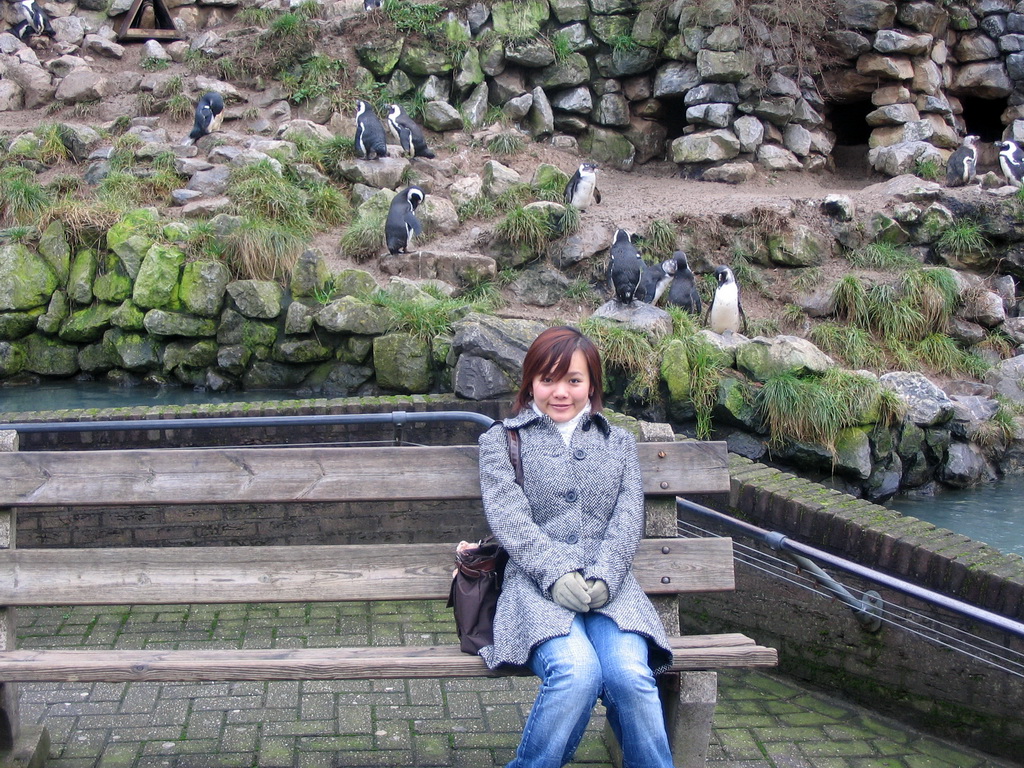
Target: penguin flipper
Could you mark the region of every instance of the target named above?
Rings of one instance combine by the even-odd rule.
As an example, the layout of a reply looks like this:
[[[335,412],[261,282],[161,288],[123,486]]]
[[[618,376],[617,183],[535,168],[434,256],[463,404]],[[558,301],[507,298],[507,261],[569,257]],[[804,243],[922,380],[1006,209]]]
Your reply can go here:
[[[601,194],[598,188],[595,186],[593,194],[594,200],[596,204],[601,204]]]
[[[747,333],[747,319],[740,300],[739,295],[737,295],[737,308],[741,322],[741,329],[743,334],[746,335]]]
[[[406,225],[414,234],[418,236],[422,235],[422,225],[416,216],[410,211],[406,217]]]

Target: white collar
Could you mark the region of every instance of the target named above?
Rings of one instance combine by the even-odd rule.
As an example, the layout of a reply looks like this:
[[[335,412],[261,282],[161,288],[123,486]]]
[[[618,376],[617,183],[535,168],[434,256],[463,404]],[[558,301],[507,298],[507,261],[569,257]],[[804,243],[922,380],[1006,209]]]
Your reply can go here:
[[[568,446],[576,427],[585,415],[591,412],[591,404],[588,402],[580,412],[571,419],[565,422],[552,422],[558,430],[565,444]],[[536,403],[531,401],[531,406],[535,413],[541,416],[547,415],[538,407]]]

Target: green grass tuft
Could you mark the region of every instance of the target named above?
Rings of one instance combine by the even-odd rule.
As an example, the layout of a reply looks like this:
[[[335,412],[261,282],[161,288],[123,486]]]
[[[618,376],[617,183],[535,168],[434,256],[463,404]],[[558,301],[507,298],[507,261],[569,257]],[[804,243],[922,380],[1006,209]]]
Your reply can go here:
[[[514,247],[524,247],[536,255],[540,255],[546,248],[549,239],[553,234],[550,224],[548,212],[542,209],[517,206],[507,213],[505,217],[495,227],[496,234]]]

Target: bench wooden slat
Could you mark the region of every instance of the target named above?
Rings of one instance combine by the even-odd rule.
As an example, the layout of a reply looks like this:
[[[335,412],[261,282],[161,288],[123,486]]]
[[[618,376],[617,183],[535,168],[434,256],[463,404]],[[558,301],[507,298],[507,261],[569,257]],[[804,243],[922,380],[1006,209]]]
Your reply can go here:
[[[308,447],[133,450],[70,452],[0,452],[0,506],[236,503],[452,499],[476,499],[480,496],[477,446],[436,446],[428,447]],[[658,496],[729,491],[727,450],[723,442],[689,442],[639,444],[645,493]]]
[[[480,658],[463,653],[453,646],[395,646],[309,649],[243,650],[20,650],[0,652],[0,682],[92,682],[197,681],[428,678],[502,676],[488,670]],[[758,646],[746,636],[735,634],[675,637],[673,671],[776,665],[778,660],[775,649]],[[516,669],[511,674],[529,674],[524,670]]]
[[[447,598],[451,581],[455,544],[434,544],[161,548],[0,550],[0,606],[297,602],[439,599]],[[633,566],[642,586],[650,595],[734,590],[732,539],[677,539],[642,539]]]

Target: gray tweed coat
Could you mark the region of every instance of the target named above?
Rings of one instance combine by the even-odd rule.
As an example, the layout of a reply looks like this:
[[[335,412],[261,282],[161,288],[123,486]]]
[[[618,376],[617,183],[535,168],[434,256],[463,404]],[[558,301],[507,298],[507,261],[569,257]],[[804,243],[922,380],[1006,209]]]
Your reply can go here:
[[[639,633],[648,639],[650,667],[660,672],[672,659],[662,622],[632,573],[631,564],[644,526],[644,498],[635,441],[631,434],[610,424],[600,413],[583,416],[567,447],[552,420],[528,408],[503,423],[520,431],[525,491],[517,484],[509,457],[505,430],[495,426],[481,435],[479,464],[484,510],[493,533],[510,554],[494,624],[494,643],[479,652],[491,669],[503,664],[525,665],[533,647],[550,638],[567,635],[575,614],[552,601],[549,590],[560,576],[577,569],[587,578],[603,579],[608,585],[610,600],[599,612],[612,618],[621,629]]]

